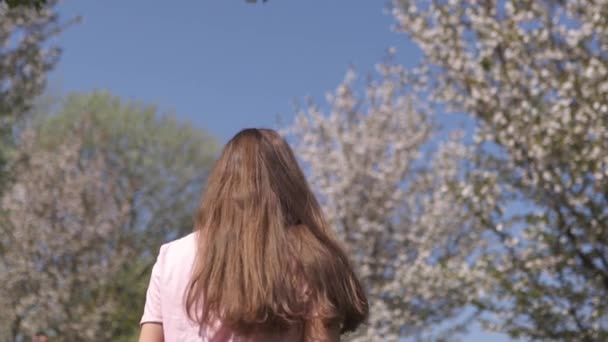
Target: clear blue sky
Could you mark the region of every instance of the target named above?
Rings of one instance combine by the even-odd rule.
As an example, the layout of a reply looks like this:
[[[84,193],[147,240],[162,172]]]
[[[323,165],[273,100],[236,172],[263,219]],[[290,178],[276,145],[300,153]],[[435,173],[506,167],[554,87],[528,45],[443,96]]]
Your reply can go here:
[[[51,76],[51,86],[63,93],[104,89],[122,97],[157,104],[163,109],[174,110],[180,118],[207,129],[224,142],[241,128],[253,126],[275,126],[278,114],[289,121],[293,114],[292,101],[310,95],[322,103],[326,91],[334,89],[341,80],[348,66],[353,65],[362,73],[371,72],[375,63],[384,56],[387,46],[397,47],[399,61],[411,67],[421,57],[419,51],[402,35],[391,32],[392,18],[384,13],[385,1],[355,0],[330,1],[324,0],[271,0],[266,4],[251,5],[242,0],[218,1],[182,0],[178,1],[142,0],[66,0],[60,10],[65,19],[82,14],[84,22],[67,30],[57,39],[64,50],[60,64]],[[490,341],[509,341],[503,336],[484,333],[475,328],[464,340],[473,342]]]
[[[399,46],[403,56],[412,57],[419,55],[401,35],[391,32],[392,19],[383,13],[383,1],[270,0],[267,4],[251,5],[242,0],[221,1],[144,1],[140,0],[118,1],[68,0],[62,8],[66,17],[82,13],[85,22],[61,34],[60,41],[65,51],[58,69],[54,73],[53,84],[59,84],[64,91],[104,88],[123,96],[160,104],[164,108],[173,108],[181,116],[216,133],[223,141],[241,128],[248,126],[274,125],[277,115],[291,117],[293,112],[292,101],[310,94],[322,102],[326,91],[334,88],[342,78],[347,67],[352,64],[363,72],[369,71],[382,56],[389,45]]]

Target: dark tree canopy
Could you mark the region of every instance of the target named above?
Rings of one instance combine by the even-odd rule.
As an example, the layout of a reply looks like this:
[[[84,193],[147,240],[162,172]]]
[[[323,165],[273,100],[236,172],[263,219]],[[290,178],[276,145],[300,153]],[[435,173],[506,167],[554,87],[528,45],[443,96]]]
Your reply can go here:
[[[5,2],[8,6],[9,8],[13,8],[19,6],[35,7],[35,8],[39,9],[47,3],[47,0],[0,0],[0,3]]]

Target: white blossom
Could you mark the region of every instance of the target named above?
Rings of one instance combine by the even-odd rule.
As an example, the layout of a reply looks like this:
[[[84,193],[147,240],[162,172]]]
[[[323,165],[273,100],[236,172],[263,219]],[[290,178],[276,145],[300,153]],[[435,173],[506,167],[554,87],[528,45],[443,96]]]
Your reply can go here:
[[[297,152],[306,164],[312,184],[322,201],[324,211],[346,245],[366,285],[370,302],[370,320],[361,330],[349,338],[354,341],[396,341],[405,336],[422,336],[437,338],[459,328],[458,320],[472,293],[468,258],[483,242],[474,226],[470,225],[464,209],[455,195],[447,189],[456,184],[461,170],[460,162],[470,152],[461,144],[462,134],[454,134],[430,153],[425,147],[436,132],[430,110],[416,100],[415,87],[409,87],[408,75],[402,67],[389,62],[377,65],[379,76],[369,82],[364,95],[358,94],[353,71],[349,71],[343,83],[329,97],[328,112],[313,105],[301,111],[287,131],[294,138]],[[434,329],[437,324],[452,320],[452,324],[444,329]]]
[[[60,333],[63,340],[93,340],[106,338],[99,324],[117,303],[105,295],[106,286],[112,277],[132,254],[128,247],[113,245],[114,240],[108,237],[114,236],[128,218],[130,207],[125,203],[120,203],[112,200],[116,190],[115,175],[107,173],[102,158],[83,159],[81,155],[84,136],[76,128],[63,144],[56,149],[48,150],[40,146],[35,130],[27,128],[20,139],[21,143],[10,169],[14,179],[1,196],[2,219],[0,225],[0,298],[1,336],[3,340],[13,340],[24,337],[24,332],[32,336],[39,329],[48,327]]]
[[[29,6],[18,6],[9,10],[5,2],[0,2],[0,118],[14,118],[20,116],[29,109],[32,103],[43,90],[45,85],[47,72],[53,68],[57,61],[61,50],[51,42],[51,38],[60,32],[66,23],[59,20],[59,16],[55,9],[57,0],[49,0],[42,9],[38,10]],[[8,122],[0,122],[1,125]]]
[[[422,51],[430,85],[427,89],[433,99],[452,110],[468,114],[477,121],[475,167],[468,175],[462,193],[469,203],[468,211],[476,216],[480,225],[493,232],[497,241],[484,256],[486,262],[476,264],[477,284],[486,295],[479,299],[479,307],[487,313],[485,327],[529,339],[594,341],[608,339],[608,226],[608,181],[605,176],[608,169],[608,119],[602,108],[608,106],[608,1],[515,1],[477,0],[452,2],[405,0],[396,0],[392,10],[399,27]]]

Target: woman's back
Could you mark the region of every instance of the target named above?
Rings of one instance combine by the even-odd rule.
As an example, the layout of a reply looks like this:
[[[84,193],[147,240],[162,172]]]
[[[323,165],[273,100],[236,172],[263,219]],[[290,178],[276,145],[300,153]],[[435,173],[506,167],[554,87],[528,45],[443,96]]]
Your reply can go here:
[[[189,319],[185,310],[184,295],[191,276],[196,254],[197,233],[192,233],[182,238],[162,245],[156,262],[153,269],[147,293],[147,298],[141,323],[161,323],[163,327],[164,341],[197,342],[207,341],[214,342],[232,341],[237,342],[244,341],[259,342],[268,341],[301,341],[301,331],[298,327],[294,327],[285,333],[272,335],[263,333],[258,333],[248,337],[239,337],[222,328],[219,320],[214,327],[201,327],[196,323]]]

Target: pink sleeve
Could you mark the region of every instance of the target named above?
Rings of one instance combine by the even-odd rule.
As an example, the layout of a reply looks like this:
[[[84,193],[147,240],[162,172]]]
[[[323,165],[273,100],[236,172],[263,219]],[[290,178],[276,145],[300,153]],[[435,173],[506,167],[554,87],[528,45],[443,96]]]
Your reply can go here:
[[[165,246],[163,245],[160,249],[157,259],[153,267],[149,284],[146,295],[146,300],[142,317],[140,323],[141,324],[148,322],[162,323],[161,302],[161,274],[164,262]]]

